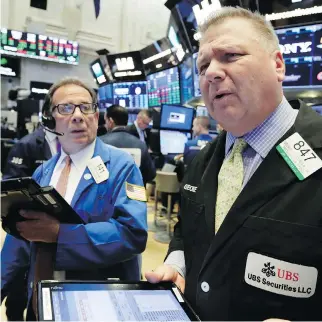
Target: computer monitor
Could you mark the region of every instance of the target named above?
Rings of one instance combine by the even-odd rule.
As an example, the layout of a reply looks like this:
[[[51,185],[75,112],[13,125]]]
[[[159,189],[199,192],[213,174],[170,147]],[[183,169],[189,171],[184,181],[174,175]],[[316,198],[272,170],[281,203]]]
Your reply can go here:
[[[161,117],[160,128],[163,129],[175,130],[184,131],[191,131],[192,125],[193,120],[195,112],[193,108],[186,107],[178,105],[174,105],[162,104],[161,109]]]
[[[134,82],[114,83],[113,86],[113,91],[114,103],[129,109],[144,109],[148,108],[148,103],[146,85],[146,81],[138,81]]]
[[[193,71],[193,61],[192,57],[187,57],[181,64],[179,67],[180,75],[180,79],[181,99],[181,103],[184,104],[188,101],[194,96]]]
[[[103,109],[112,105],[113,103],[114,105],[113,96],[113,86],[112,84],[108,84],[98,88],[98,98],[99,108],[102,109]]]
[[[174,131],[164,130],[160,130],[160,150],[163,155],[172,154],[182,154],[184,151],[185,144],[190,138],[191,140],[191,133],[189,132]]]
[[[147,80],[148,100],[149,107],[161,106],[162,103],[169,104],[180,104],[180,91],[179,76],[178,67],[174,67],[169,69],[158,72],[147,76]]]
[[[109,80],[104,70],[104,68],[99,58],[98,58],[90,64],[90,68],[93,75],[96,81],[98,86],[102,86],[107,84],[109,81]]]
[[[286,74],[283,83],[283,88],[297,87],[295,88],[304,87],[309,87],[313,89],[322,86],[322,24],[316,24],[312,25],[306,25],[302,26],[277,29],[275,31],[278,37],[280,45],[280,49],[283,55],[286,67]]]

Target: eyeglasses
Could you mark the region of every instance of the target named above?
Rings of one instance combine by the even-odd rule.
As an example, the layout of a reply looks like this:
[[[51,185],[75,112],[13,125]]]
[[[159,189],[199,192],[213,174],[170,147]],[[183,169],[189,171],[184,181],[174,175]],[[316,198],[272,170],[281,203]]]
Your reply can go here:
[[[96,112],[97,108],[97,104],[95,103],[88,103],[76,104],[69,103],[65,104],[61,104],[55,105],[53,108],[53,112],[56,108],[58,112],[63,115],[72,115],[75,111],[76,107],[79,107],[80,111],[84,114],[93,114]]]

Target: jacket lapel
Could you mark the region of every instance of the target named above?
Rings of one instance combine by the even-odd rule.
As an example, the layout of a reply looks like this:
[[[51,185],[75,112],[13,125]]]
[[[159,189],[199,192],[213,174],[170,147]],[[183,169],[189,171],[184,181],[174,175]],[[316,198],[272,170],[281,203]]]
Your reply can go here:
[[[211,239],[214,235],[215,210],[217,190],[218,180],[218,174],[221,166],[224,159],[225,153],[225,147],[226,137],[225,132],[217,138],[217,143],[215,146],[214,150],[210,150],[208,154],[212,154],[209,161],[207,166],[201,179],[200,188],[197,195],[197,201],[204,204],[205,208],[205,214],[208,232]]]
[[[53,172],[57,162],[58,161],[60,157],[60,153],[58,153],[48,161],[49,162],[44,165],[41,165],[42,169],[41,168],[42,173],[40,181],[40,185],[43,186],[49,186]]]
[[[75,205],[81,196],[84,191],[90,186],[95,183],[93,176],[92,176],[88,167],[87,166],[81,178],[74,195],[72,200],[71,205],[74,208]],[[98,137],[96,141],[93,157],[99,156],[103,159],[102,160],[105,165],[109,161],[110,157],[109,151],[107,145],[102,142]]]
[[[299,132],[305,140],[309,143],[312,148],[318,148],[322,146],[322,140],[318,138],[317,132],[321,136],[322,118],[316,118],[315,112],[310,110],[306,106],[302,106],[295,123],[287,133],[276,143],[274,147],[260,165],[242,191],[236,200],[217,233],[214,237],[203,264],[202,270],[205,268],[211,257],[215,256],[218,251],[222,248],[227,241],[240,227],[247,218],[285,189],[289,185],[298,179],[277,151],[275,147],[294,133]],[[214,225],[214,218],[210,223],[210,209],[208,214],[206,205],[206,212],[207,222],[213,229]],[[217,185],[216,187],[208,190],[217,192]],[[310,123],[311,130],[307,132],[308,126]],[[216,169],[216,176],[217,178],[219,169]],[[317,124],[313,123],[317,119]],[[219,168],[223,162],[221,160]],[[316,132],[313,129],[316,128]]]

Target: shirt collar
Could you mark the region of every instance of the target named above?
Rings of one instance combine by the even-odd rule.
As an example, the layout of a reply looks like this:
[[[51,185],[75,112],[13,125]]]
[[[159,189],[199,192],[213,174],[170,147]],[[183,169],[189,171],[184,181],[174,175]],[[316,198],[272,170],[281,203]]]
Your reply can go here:
[[[262,158],[265,158],[269,152],[274,146],[277,141],[287,132],[294,123],[298,113],[298,111],[293,109],[286,99],[287,98],[283,97],[282,101],[269,117],[262,123],[254,129],[243,136],[248,145],[252,147],[258,155],[259,154]],[[237,138],[232,134],[228,131],[226,138],[226,142],[225,155],[227,156],[234,143]]]
[[[135,126],[138,132],[138,133],[143,132],[139,127],[136,120],[135,119],[134,124]]]
[[[57,135],[48,131],[45,131],[45,136],[48,141],[51,142],[55,140],[56,140],[57,136]]]
[[[71,154],[70,157],[73,163],[77,170],[83,172],[91,158],[92,158],[94,153],[96,141],[96,138],[94,141],[78,152],[74,154]],[[57,164],[62,162],[65,158],[67,155],[63,150],[62,148],[61,151],[61,155],[57,163]]]

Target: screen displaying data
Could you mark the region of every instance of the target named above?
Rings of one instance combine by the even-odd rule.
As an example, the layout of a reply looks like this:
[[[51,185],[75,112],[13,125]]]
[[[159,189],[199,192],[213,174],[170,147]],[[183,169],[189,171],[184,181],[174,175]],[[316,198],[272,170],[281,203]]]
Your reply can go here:
[[[180,104],[180,90],[179,77],[178,66],[170,69],[164,70],[147,76],[148,98],[148,103],[150,107],[161,106],[162,103],[169,104]]]
[[[192,127],[192,123],[194,115],[194,109],[178,105],[171,105],[163,104],[161,110],[161,118],[160,129],[169,129],[186,131],[190,131]]]
[[[64,39],[27,32],[25,32],[1,28],[1,40],[0,53],[10,55],[41,59],[60,63],[64,63],[78,65],[79,61],[79,46],[77,42]]]
[[[108,84],[98,88],[98,100],[100,109],[102,109],[108,107],[114,103],[113,98],[113,86],[112,84]]]
[[[148,102],[146,85],[146,81],[138,81],[136,82],[114,83],[113,86],[113,91],[114,103],[127,108],[132,109],[139,108],[137,109],[148,108]]]
[[[52,288],[51,292],[52,300],[52,306],[46,305],[46,295],[47,289],[43,288],[44,319],[54,317],[55,321],[190,321],[190,320],[170,290],[109,290],[107,285],[101,284],[89,285],[91,284],[71,285],[65,284],[61,287]]]
[[[185,59],[179,67],[180,75],[180,85],[181,93],[181,103],[184,104],[188,101],[194,96],[193,75],[193,61],[192,57],[187,57],[189,58]]]
[[[315,25],[278,29],[276,31],[280,44],[280,48],[286,64],[286,75],[283,84],[284,87],[314,86],[322,86],[322,24]]]
[[[193,73],[194,91],[194,96],[196,97],[201,96],[201,93],[199,83],[199,76],[197,66],[197,61],[198,53],[194,53],[193,56]]]
[[[163,155],[172,154],[182,154],[184,151],[185,144],[190,138],[191,140],[191,133],[176,131],[160,130],[160,150]]]

